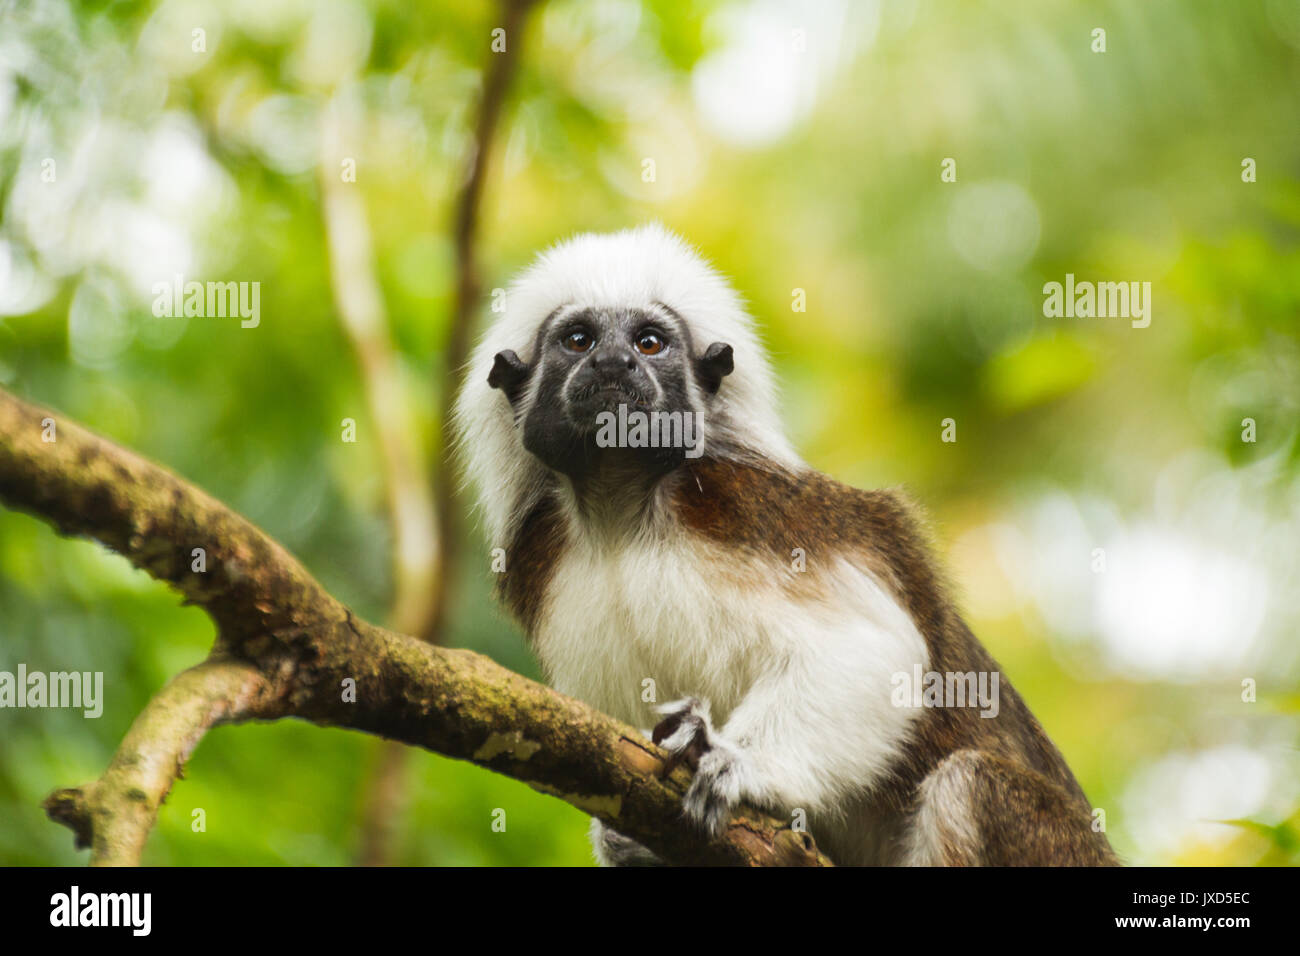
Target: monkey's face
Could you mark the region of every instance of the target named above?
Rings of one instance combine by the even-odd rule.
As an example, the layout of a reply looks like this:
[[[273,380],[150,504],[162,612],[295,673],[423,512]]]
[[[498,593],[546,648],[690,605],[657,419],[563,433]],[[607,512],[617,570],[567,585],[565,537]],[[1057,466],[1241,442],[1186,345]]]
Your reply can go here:
[[[617,455],[655,472],[670,469],[689,456],[701,437],[706,402],[733,367],[731,347],[717,342],[697,358],[686,322],[669,308],[658,304],[649,309],[561,307],[543,323],[536,338],[532,365],[523,363],[512,350],[498,353],[488,383],[504,391],[522,428],[524,447],[549,467],[573,478],[583,478],[605,455]]]

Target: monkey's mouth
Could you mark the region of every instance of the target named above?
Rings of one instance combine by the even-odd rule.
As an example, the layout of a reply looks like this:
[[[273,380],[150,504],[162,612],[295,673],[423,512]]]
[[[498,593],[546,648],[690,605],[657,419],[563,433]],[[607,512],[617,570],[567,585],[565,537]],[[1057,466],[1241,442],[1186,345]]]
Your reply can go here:
[[[612,408],[621,403],[646,408],[651,404],[648,398],[638,390],[624,383],[613,381],[607,381],[587,384],[574,390],[571,395],[571,402],[578,405],[595,405]]]
[[[595,435],[602,425],[604,417],[611,414],[620,416],[620,410],[650,412],[651,404],[647,397],[634,387],[618,380],[604,380],[581,384],[571,390],[567,403],[567,416],[577,432],[583,435]]]

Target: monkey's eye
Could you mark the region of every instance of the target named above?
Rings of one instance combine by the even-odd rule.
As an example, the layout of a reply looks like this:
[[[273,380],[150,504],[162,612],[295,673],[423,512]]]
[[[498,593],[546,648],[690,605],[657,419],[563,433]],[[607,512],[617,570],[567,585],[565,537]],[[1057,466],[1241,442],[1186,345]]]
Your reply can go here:
[[[587,332],[580,330],[575,330],[563,337],[562,343],[565,348],[571,351],[579,353],[583,353],[589,350],[594,343],[593,337]]]
[[[666,345],[664,339],[655,331],[647,329],[639,333],[635,340],[635,348],[644,355],[654,355],[662,352]]]

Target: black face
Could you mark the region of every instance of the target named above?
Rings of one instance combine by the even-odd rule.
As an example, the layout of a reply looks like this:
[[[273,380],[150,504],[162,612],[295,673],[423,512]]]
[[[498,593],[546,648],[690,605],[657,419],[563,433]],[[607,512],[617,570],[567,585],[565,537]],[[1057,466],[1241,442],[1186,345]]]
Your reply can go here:
[[[718,342],[696,358],[687,324],[668,307],[656,306],[651,310],[562,308],[549,317],[538,332],[532,365],[524,364],[512,350],[499,353],[488,381],[491,386],[502,389],[522,421],[524,446],[551,468],[577,479],[587,474],[603,455],[614,449],[654,471],[669,470],[689,455],[700,433],[702,409],[693,406],[689,384],[693,379],[699,387],[697,394],[712,396],[732,367],[732,349]],[[536,376],[536,398],[526,409],[522,404]]]

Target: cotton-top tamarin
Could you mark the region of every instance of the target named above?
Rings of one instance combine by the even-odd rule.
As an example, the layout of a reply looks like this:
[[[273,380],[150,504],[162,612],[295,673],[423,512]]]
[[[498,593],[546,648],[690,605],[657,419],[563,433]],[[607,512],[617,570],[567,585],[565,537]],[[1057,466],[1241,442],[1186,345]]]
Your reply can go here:
[[[715,834],[741,800],[803,821],[821,848],[838,864],[1114,864],[1115,857],[1067,763],[954,608],[914,511],[896,492],[852,489],[810,468],[795,454],[782,429],[769,365],[746,310],[729,284],[680,239],[656,225],[611,234],[577,236],[544,252],[507,291],[506,306],[475,351],[456,412],[461,447],[492,545],[507,551],[499,591],[527,633],[552,686],[638,727],[654,727],[655,740],[696,768],[683,810],[704,829]],[[597,823],[592,828],[597,857],[605,863],[654,863],[648,850]],[[646,702],[647,686],[669,705]]]

